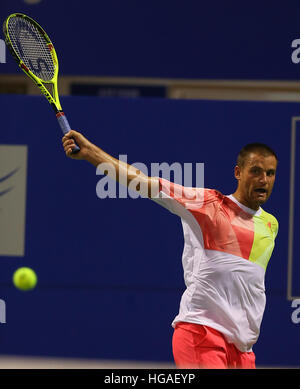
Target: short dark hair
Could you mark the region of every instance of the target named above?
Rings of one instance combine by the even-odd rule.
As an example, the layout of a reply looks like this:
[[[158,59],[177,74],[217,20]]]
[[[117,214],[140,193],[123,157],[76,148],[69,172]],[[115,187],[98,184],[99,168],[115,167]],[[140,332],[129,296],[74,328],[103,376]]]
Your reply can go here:
[[[271,155],[275,157],[277,162],[278,162],[278,158],[274,150],[265,144],[261,143],[252,143],[245,145],[240,151],[237,160],[237,165],[241,168],[243,168],[245,164],[247,158],[250,153],[256,153],[254,152],[261,154],[265,156],[269,156]]]

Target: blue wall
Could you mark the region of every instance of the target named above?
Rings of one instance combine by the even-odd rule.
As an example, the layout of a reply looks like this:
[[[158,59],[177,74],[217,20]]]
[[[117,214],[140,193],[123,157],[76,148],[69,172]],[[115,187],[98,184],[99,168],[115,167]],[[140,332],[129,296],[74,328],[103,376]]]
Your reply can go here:
[[[181,259],[183,240],[180,219],[146,199],[99,199],[96,195],[96,185],[99,180],[95,168],[83,161],[74,161],[66,158],[60,143],[61,133],[53,113],[43,97],[0,96],[2,115],[0,144],[28,144],[28,161],[25,257],[0,257],[0,297],[7,302],[7,324],[0,324],[0,354],[44,355],[118,359],[172,361],[171,349],[172,321],[178,310],[181,294],[184,289]],[[66,97],[61,100],[73,128],[81,130],[91,140],[113,155],[128,154],[128,163],[143,162],[150,168],[150,162],[205,162],[205,186],[230,194],[235,188],[233,169],[238,151],[246,143],[256,141],[265,142],[276,150],[280,159],[277,181],[271,198],[264,208],[278,217],[280,228],[277,243],[266,274],[267,306],[260,338],[254,349],[258,365],[299,365],[300,326],[291,322],[291,302],[286,301],[288,236],[290,151],[291,118],[300,114],[298,104],[254,102],[179,101],[159,99],[103,99],[92,97]],[[25,293],[14,289],[11,280],[12,274],[19,266],[30,266],[38,273],[39,283],[35,290]],[[295,263],[299,257],[299,250],[295,254]],[[295,190],[300,190],[298,178]],[[295,286],[299,278],[295,272]]]
[[[286,2],[222,0],[205,1],[189,0],[153,0],[149,1],[123,0],[98,1],[94,0],[79,1],[43,0],[38,4],[28,5],[22,0],[0,0],[0,15],[1,23],[12,12],[23,12],[34,18],[45,28],[55,45],[60,61],[60,74],[141,77],[231,79],[259,79],[300,80],[300,64],[294,64],[291,59],[292,52],[291,41],[300,38],[299,16],[300,6],[298,1],[290,0]],[[6,65],[0,64],[0,72],[7,73],[18,72],[13,61],[10,57]]]

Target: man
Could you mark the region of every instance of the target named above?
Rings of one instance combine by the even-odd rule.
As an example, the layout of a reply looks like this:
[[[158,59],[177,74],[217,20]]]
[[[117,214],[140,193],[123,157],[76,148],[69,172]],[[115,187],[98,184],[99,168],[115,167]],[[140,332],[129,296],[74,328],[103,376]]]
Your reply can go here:
[[[130,184],[134,179],[137,183],[136,189],[168,209],[173,213],[181,217],[185,241],[182,259],[186,289],[181,298],[180,309],[172,324],[174,328],[173,341],[173,353],[176,365],[181,368],[255,368],[255,356],[251,348],[257,340],[266,302],[264,283],[265,271],[273,250],[278,230],[278,223],[274,216],[264,211],[261,207],[270,197],[274,184],[278,159],[274,151],[264,144],[256,143],[247,145],[240,151],[234,173],[238,183],[236,191],[232,195],[226,196],[215,190],[199,188],[185,188],[161,178],[148,177],[135,168],[112,157],[90,142],[78,132],[70,131],[63,139],[63,146],[67,156],[76,159],[83,159],[97,166],[102,163],[109,164],[115,168],[117,180]],[[75,139],[81,150],[78,154],[72,154]],[[104,173],[109,174],[109,169]]]

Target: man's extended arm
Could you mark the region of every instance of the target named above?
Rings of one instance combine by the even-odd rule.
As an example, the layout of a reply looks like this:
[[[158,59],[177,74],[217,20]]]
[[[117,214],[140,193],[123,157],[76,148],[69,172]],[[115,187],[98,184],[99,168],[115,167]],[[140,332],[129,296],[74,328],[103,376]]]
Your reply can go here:
[[[159,179],[146,176],[145,174],[135,167],[117,159],[108,154],[85,138],[81,133],[71,130],[62,139],[63,146],[67,156],[73,159],[81,160],[85,160],[95,166],[100,168],[104,174],[110,175],[111,170],[113,170],[115,174],[110,177],[115,178],[120,182],[128,185],[134,180],[138,183],[136,186],[137,191],[140,192],[143,197],[156,197],[159,191]],[[79,152],[73,155],[71,150],[75,147],[74,140],[80,148]],[[108,164],[112,168],[111,169],[107,169]]]

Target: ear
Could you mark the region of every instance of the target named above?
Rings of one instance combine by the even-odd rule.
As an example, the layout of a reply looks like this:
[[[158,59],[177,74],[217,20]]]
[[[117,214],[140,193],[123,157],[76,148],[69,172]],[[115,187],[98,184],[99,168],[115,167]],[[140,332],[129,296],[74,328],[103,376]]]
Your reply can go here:
[[[241,170],[239,166],[237,164],[234,169],[234,175],[237,180],[240,180],[241,172]]]

